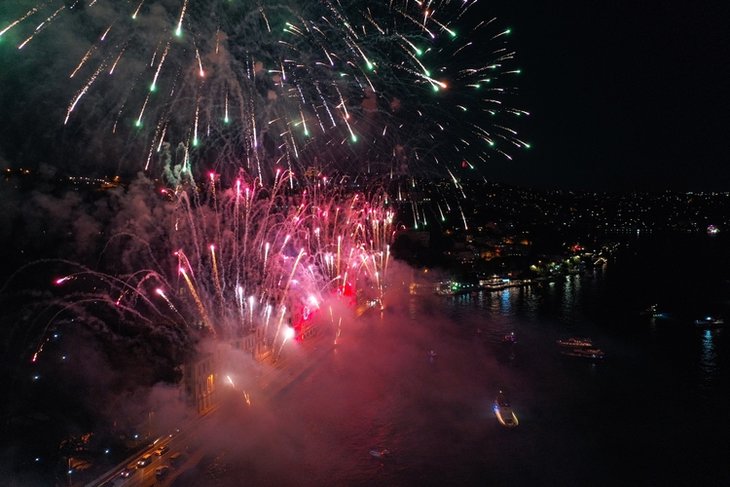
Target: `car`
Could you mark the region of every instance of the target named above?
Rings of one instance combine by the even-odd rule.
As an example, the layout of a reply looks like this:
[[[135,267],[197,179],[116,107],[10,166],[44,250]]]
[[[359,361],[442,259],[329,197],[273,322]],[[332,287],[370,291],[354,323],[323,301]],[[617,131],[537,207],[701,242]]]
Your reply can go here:
[[[152,459],[152,454],[148,453],[148,454],[143,455],[141,459],[137,462],[137,468],[143,468],[150,464],[152,462],[153,458]]]
[[[138,466],[138,462],[136,461],[132,461],[134,462],[130,462],[120,473],[121,478],[128,478],[133,475]]]
[[[158,456],[161,456],[170,450],[168,445],[163,445],[155,450],[154,453],[154,454]]]
[[[170,468],[169,466],[165,465],[158,467],[155,470],[155,476],[160,479],[165,477],[169,474]]]
[[[169,459],[170,463],[174,466],[182,462],[183,458],[182,459],[183,455],[181,452],[176,452],[171,455],[170,455]]]

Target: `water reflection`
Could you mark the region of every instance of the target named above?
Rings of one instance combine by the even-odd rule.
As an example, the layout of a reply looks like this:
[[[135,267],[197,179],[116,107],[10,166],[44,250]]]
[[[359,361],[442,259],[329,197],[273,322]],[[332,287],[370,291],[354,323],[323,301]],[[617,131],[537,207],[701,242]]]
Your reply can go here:
[[[568,324],[575,324],[576,320],[576,311],[578,307],[577,305],[582,295],[581,292],[581,278],[577,275],[571,275],[565,277],[564,281],[562,286],[557,289],[562,293],[560,301],[561,320]]]
[[[500,292],[500,311],[503,313],[507,313],[511,312],[511,298],[512,294],[511,289],[505,289]]]
[[[707,387],[711,386],[714,379],[717,373],[718,368],[717,361],[717,353],[715,341],[715,336],[712,330],[708,330],[703,331],[702,340],[702,346],[700,360],[700,369],[702,373],[702,384]]]

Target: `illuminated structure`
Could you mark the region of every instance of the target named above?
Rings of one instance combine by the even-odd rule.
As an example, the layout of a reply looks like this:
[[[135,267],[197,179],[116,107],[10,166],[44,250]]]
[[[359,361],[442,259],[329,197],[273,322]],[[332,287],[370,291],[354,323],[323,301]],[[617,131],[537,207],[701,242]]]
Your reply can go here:
[[[189,404],[193,405],[198,414],[203,415],[211,411],[216,404],[217,398],[217,392],[216,388],[218,380],[217,366],[218,362],[217,357],[212,353],[204,353],[199,355],[194,359],[182,366],[183,374],[182,386],[185,399]]]

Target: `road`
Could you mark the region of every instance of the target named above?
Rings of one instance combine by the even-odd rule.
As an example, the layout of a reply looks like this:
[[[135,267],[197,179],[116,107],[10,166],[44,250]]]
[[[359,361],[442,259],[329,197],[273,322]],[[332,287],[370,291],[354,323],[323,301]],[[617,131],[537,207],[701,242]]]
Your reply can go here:
[[[203,450],[198,448],[199,443],[196,439],[201,431],[214,422],[220,408],[216,407],[206,415],[193,418],[176,431],[158,439],[148,448],[129,458],[84,487],[168,487],[189,468],[197,464],[203,456]],[[284,353],[275,364],[270,361],[260,364],[256,372],[257,377],[255,394],[261,399],[271,398],[281,393],[290,385],[310,373],[316,365],[321,357],[330,352],[333,348],[330,336],[318,336],[296,344],[300,348],[298,359],[288,358]],[[135,465],[145,454],[151,454],[151,462],[144,467],[128,468]],[[163,466],[170,467],[167,474],[161,478],[156,477],[156,469]],[[165,445],[170,448],[159,457],[153,451]],[[303,360],[309,365],[305,367],[296,366],[291,362]],[[177,454],[178,459],[171,463],[170,458]],[[123,477],[122,472],[129,472],[129,477]]]

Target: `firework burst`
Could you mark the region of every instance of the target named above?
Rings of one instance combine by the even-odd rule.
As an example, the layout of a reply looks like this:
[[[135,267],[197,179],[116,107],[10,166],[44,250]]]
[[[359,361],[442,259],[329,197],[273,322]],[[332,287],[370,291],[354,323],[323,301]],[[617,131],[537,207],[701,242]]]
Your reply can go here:
[[[68,96],[65,108],[44,112],[78,142],[76,158],[88,149],[97,165],[102,157],[157,173],[164,164],[163,144],[180,142],[188,160],[234,174],[241,166],[259,179],[271,181],[278,166],[300,175],[308,170],[399,175],[475,167],[493,155],[509,156],[514,150],[529,147],[511,127],[511,119],[526,113],[511,106],[516,70],[514,53],[506,44],[511,30],[499,27],[476,1],[344,1],[288,2],[166,1],[136,0],[132,2],[82,1],[15,2],[0,18],[0,45],[13,75],[36,73],[26,83],[34,87],[39,75]],[[51,62],[39,53],[47,51],[54,56]]]
[[[272,185],[263,186],[257,178],[240,177],[232,187],[221,188],[218,178],[213,174],[202,184],[159,189],[158,205],[152,212],[157,218],[143,231],[143,217],[117,232],[106,244],[98,271],[67,261],[61,263],[72,270],[53,281],[62,294],[43,315],[53,314],[48,323],[75,316],[102,328],[107,322],[130,323],[151,328],[162,326],[175,327],[181,336],[203,333],[226,340],[252,336],[251,344],[272,351],[293,333],[300,337],[310,330],[317,317],[334,322],[331,306],[338,300],[353,306],[366,302],[383,304],[390,256],[390,244],[394,236],[394,215],[383,192],[344,192],[348,181],[326,182],[291,191],[291,173],[279,173]]]

